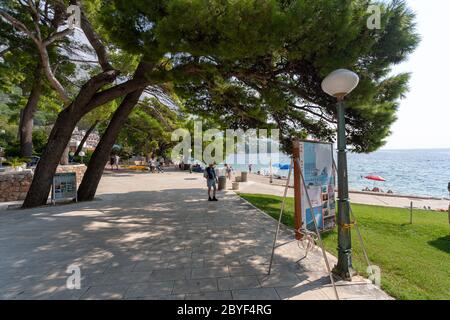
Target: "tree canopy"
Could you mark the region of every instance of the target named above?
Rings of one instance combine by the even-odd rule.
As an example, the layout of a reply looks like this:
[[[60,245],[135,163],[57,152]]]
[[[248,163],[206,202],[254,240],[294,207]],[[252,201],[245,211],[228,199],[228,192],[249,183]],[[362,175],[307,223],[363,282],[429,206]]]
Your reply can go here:
[[[419,38],[415,30],[415,17],[402,0],[372,2],[368,0],[208,0],[102,0],[17,1],[8,0],[0,4],[1,29],[0,42],[0,62],[11,75],[3,78],[3,88],[8,88],[8,101],[13,101],[19,83],[32,85],[24,111],[29,109],[23,126],[29,134],[36,104],[42,94],[40,81],[31,81],[31,71],[36,68],[34,75],[51,91],[49,98],[57,98],[63,107],[57,115],[24,205],[28,207],[46,203],[51,179],[70,139],[73,130],[78,123],[96,121],[99,115],[111,114],[109,122],[91,159],[79,191],[79,199],[92,199],[111,149],[128,117],[139,127],[149,125],[153,136],[163,127],[149,110],[139,108],[133,113],[144,91],[153,88],[177,95],[187,112],[227,128],[278,128],[284,150],[290,149],[292,137],[312,137],[327,141],[334,141],[336,126],[335,100],[321,90],[322,79],[334,69],[343,68],[355,71],[360,77],[360,84],[347,100],[346,126],[348,142],[356,152],[371,152],[382,146],[396,117],[399,100],[407,90],[409,73],[392,73],[392,67],[405,60],[418,44]],[[77,36],[66,26],[68,4],[79,5],[81,10],[81,27]],[[367,10],[373,5],[378,5],[381,12],[381,24],[379,29],[369,28],[367,23],[373,13]],[[29,57],[16,55],[6,57],[4,51],[12,51],[21,40]],[[135,142],[145,146],[137,135]],[[154,104],[153,112],[163,107]],[[25,143],[31,145],[28,133]],[[152,148],[158,143],[152,138]],[[67,76],[73,70],[75,77]],[[85,61],[90,54],[92,61]],[[25,69],[27,76],[20,76]],[[82,34],[85,40],[78,41]]]
[[[309,1],[305,0],[252,0],[232,1],[210,0],[172,0],[164,1],[114,0],[103,1],[98,15],[99,21],[110,39],[124,50],[134,53],[142,53],[149,62],[167,58],[166,71],[152,76],[161,76],[161,81],[174,81],[176,90],[193,112],[208,114],[234,126],[253,126],[269,122],[280,128],[287,148],[290,137],[310,135],[330,142],[334,139],[336,110],[333,99],[322,92],[320,84],[323,78],[331,71],[338,68],[349,68],[360,75],[360,84],[348,99],[347,125],[348,141],[357,152],[372,152],[383,145],[394,121],[399,99],[407,91],[408,74],[392,74],[392,66],[405,60],[418,44],[419,38],[415,30],[414,15],[407,7],[404,1],[378,2],[381,9],[381,29],[370,30],[366,25],[371,13],[367,9],[372,2],[361,0],[334,1],[326,0]]]

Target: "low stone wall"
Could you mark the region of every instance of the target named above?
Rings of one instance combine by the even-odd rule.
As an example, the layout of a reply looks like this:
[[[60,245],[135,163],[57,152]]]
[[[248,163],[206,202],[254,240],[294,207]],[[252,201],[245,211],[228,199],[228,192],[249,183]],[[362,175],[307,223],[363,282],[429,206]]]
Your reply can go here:
[[[13,201],[24,200],[31,184],[33,178],[33,174],[31,170],[25,170],[27,171],[13,172],[15,171],[0,174],[0,202],[6,202]]]
[[[25,170],[23,171],[13,171],[2,173],[0,173],[0,202],[19,201],[24,200],[31,184],[33,178],[33,174],[32,170]],[[59,173],[71,172],[75,172],[77,177],[77,186],[81,183],[83,177],[86,170],[86,165],[67,165],[65,166],[58,166],[57,171]]]

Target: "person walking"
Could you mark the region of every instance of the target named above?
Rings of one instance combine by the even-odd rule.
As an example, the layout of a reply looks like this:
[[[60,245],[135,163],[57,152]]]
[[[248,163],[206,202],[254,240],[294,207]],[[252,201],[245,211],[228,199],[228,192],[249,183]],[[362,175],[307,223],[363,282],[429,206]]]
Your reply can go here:
[[[119,170],[119,165],[120,157],[116,154],[114,157],[114,163],[116,167],[116,170]]]
[[[151,158],[149,161],[149,165],[151,173],[154,173],[156,168],[156,163],[154,158]]]
[[[112,153],[110,156],[110,165],[112,171],[114,169],[115,157]]]
[[[225,164],[225,166],[226,174],[229,180],[233,179],[232,178],[231,173],[232,175],[232,169],[231,165]]]
[[[252,172],[252,164],[249,164],[248,167],[249,174],[250,173]]]
[[[204,173],[204,177],[207,179],[208,195],[208,201],[218,201],[216,197],[216,183],[218,183],[218,179],[215,171],[214,164],[210,164],[206,169]],[[211,199],[211,189],[213,189],[213,196]]]
[[[156,168],[159,174],[160,173],[164,173],[164,170],[162,168],[162,162],[158,161],[157,162],[155,158]]]

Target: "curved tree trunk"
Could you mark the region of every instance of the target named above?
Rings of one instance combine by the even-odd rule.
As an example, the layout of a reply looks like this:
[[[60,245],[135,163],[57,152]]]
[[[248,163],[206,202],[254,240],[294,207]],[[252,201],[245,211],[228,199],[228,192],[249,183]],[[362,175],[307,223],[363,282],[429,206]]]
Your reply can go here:
[[[70,109],[66,108],[59,115],[50,135],[44,152],[35,170],[34,177],[26,198],[23,204],[24,209],[25,208],[38,206],[46,204],[52,181],[53,176],[60,161],[63,153],[66,147],[78,120],[71,114]]]
[[[95,150],[91,158],[81,183],[78,190],[78,201],[90,201],[94,199],[97,188],[108,160],[113,146],[123,125],[131,112],[137,103],[144,89],[140,89],[128,94],[124,99],[114,114],[107,128]]]
[[[42,66],[38,65],[34,77],[34,83],[28,99],[27,103],[25,107],[21,112],[19,127],[20,146],[21,156],[24,157],[31,157],[33,152],[33,144],[32,140],[33,126],[33,122],[39,100],[42,90],[42,74],[41,67]]]
[[[94,130],[99,123],[101,121],[97,120],[96,120],[92,126],[88,129],[86,133],[83,137],[78,147],[77,148],[76,152],[74,153],[74,157],[77,157],[80,152],[82,151],[83,147],[87,140],[90,135]]]
[[[88,106],[90,105],[91,101],[98,90],[105,85],[114,81],[117,75],[116,71],[108,71],[95,76],[85,83],[72,103],[59,114],[50,134],[45,150],[35,170],[33,180],[22,207],[27,208],[45,205],[47,201],[54,174],[64,152],[70,140],[73,130],[78,122],[89,110]]]

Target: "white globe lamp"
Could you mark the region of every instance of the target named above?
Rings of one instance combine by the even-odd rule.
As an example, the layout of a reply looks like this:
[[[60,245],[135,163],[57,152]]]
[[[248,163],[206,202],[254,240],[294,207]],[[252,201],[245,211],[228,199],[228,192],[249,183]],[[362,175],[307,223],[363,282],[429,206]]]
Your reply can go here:
[[[329,95],[335,97],[339,100],[341,100],[356,88],[359,82],[359,78],[357,74],[351,71],[344,69],[339,69],[330,73],[323,81],[321,86],[323,91]]]

